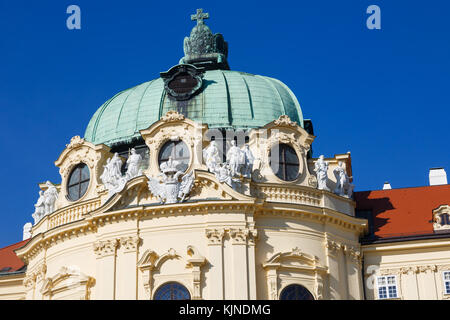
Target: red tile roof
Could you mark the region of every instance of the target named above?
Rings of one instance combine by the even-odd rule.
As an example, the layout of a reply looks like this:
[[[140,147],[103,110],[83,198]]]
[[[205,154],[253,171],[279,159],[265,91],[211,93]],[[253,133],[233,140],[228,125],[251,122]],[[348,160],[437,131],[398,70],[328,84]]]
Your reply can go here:
[[[372,210],[374,236],[378,238],[401,237],[428,234],[433,234],[432,211],[441,205],[446,204],[450,204],[450,185],[442,185],[438,186],[432,186],[383,190],[359,192],[355,192],[356,210]]]
[[[16,271],[20,269],[24,266],[24,264],[22,260],[18,258],[14,251],[14,250],[19,248],[25,245],[29,240],[30,239],[27,239],[0,249],[0,272],[2,272],[2,270],[10,272]],[[4,270],[8,268],[12,268],[8,270]]]

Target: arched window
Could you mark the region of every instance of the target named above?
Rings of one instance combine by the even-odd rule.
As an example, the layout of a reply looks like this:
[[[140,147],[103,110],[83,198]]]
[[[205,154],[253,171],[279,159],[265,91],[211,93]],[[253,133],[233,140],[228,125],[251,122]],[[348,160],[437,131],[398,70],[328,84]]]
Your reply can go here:
[[[176,282],[170,282],[165,284],[164,284],[158,288],[154,295],[154,300],[190,300],[190,294],[186,287]]]
[[[270,154],[270,165],[273,171],[277,177],[285,181],[292,181],[298,178],[299,172],[299,160],[297,154],[293,148],[286,144],[279,144],[271,148]]]
[[[179,140],[180,141],[170,141],[164,144],[160,152],[158,158],[158,162],[160,166],[164,162],[168,161],[168,160],[171,155],[172,160],[176,160],[180,163],[179,170],[184,171],[188,168],[190,160],[190,156],[189,151],[187,145],[183,141]]]
[[[442,214],[441,215],[441,224],[442,226],[446,225],[450,225],[450,215],[446,213]]]
[[[280,295],[280,300],[314,300],[313,296],[306,288],[302,286],[297,284],[293,284],[288,286],[283,289]]]
[[[73,169],[70,175],[67,187],[68,195],[69,200],[74,201],[79,200],[86,192],[89,185],[90,177],[90,173],[87,165],[83,163],[80,163]]]

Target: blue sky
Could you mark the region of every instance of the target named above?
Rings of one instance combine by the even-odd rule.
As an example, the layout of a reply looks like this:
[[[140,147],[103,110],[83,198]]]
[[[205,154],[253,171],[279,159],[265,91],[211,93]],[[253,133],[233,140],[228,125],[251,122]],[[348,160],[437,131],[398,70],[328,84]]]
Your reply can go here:
[[[30,220],[39,191],[37,184],[47,179],[60,184],[60,177],[54,162],[74,135],[83,135],[89,120],[99,106],[117,92],[155,78],[178,62],[183,55],[182,41],[194,25],[189,16],[199,7],[211,14],[207,23],[213,31],[222,33],[229,44],[230,69],[274,77],[286,83],[297,96],[305,117],[312,119],[317,137],[313,145],[315,157],[323,153],[326,157],[351,150],[356,191],[380,189],[386,180],[395,188],[428,185],[428,168],[443,167],[450,173],[449,123],[450,113],[450,26],[448,22],[450,3],[446,1],[382,1],[378,0],[316,1],[219,1],[83,1],[10,1],[0,0],[0,150],[2,161],[0,196],[1,202],[0,247],[22,240],[22,225]],[[67,30],[66,25],[66,7],[76,3],[81,9],[81,30]],[[373,3],[381,8],[381,30],[366,29],[367,7]]]

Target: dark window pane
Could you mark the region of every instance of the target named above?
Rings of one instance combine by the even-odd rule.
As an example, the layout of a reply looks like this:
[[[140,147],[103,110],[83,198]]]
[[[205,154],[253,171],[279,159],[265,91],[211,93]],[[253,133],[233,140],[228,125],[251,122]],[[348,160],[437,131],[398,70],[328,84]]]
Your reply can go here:
[[[292,181],[298,178],[299,171],[299,160],[295,151],[295,150],[288,145],[284,144],[280,144],[272,147],[270,154],[270,159],[269,159],[271,167],[276,176],[281,179],[287,181]]]
[[[78,167],[76,167],[73,171],[70,177],[69,181],[69,185],[73,185],[79,183],[80,181],[80,171]]]
[[[156,291],[154,296],[154,300],[190,300],[190,294],[188,290],[182,285],[178,283],[174,282],[173,282],[162,285],[157,291]]]
[[[90,175],[89,170],[86,164],[81,163],[75,167],[72,171],[69,178],[68,187],[67,185],[68,192],[68,196],[69,200],[75,201],[79,199],[84,195],[88,188],[90,179]]]
[[[88,180],[89,180],[90,176],[88,167],[86,166],[88,165],[84,166],[81,170],[81,181]]]
[[[314,300],[314,298],[310,292],[304,287],[300,285],[294,284],[295,285],[290,285],[283,289],[283,290],[280,295],[280,300]]]
[[[72,201],[72,199],[77,199],[78,197],[79,191],[79,187],[78,185],[74,185],[76,186],[69,187],[69,197]]]
[[[87,182],[82,182],[80,188],[80,197],[85,194],[89,185],[89,181],[85,181]]]

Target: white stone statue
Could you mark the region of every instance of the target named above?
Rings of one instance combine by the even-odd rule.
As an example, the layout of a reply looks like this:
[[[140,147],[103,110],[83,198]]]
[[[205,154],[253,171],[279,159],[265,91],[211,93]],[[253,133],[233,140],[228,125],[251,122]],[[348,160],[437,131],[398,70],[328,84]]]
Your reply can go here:
[[[243,151],[236,146],[236,142],[237,141],[233,140],[231,142],[231,146],[227,153],[227,162],[231,171],[231,174],[233,177],[239,174],[240,174],[241,168],[242,166],[245,162],[245,155]]]
[[[222,161],[219,150],[215,141],[211,141],[211,142],[207,148],[203,149],[203,156],[205,163],[207,166],[209,171],[213,173],[217,172],[216,171],[216,167],[220,164],[222,163]]]
[[[104,170],[100,178],[105,187],[109,193],[108,197],[110,197],[116,193],[121,191],[124,187],[127,181],[127,178],[122,176],[121,171],[122,161],[116,152],[111,159],[107,159],[106,165],[104,165]]]
[[[138,154],[134,148],[131,148],[131,153],[127,160],[127,169],[126,176],[127,180],[129,180],[138,176],[142,175],[142,171],[141,167],[143,159],[142,158],[140,154]]]
[[[352,195],[354,187],[354,185],[350,183],[350,180],[347,174],[344,162],[340,161],[338,163],[338,167],[336,167],[333,171],[334,174],[336,178],[336,187],[334,191],[334,193],[338,194],[338,195],[350,198]]]
[[[244,160],[243,173],[244,177],[249,178],[251,178],[253,169],[254,157],[250,149],[248,144],[245,144],[243,151],[244,153]]]
[[[216,177],[220,183],[223,183],[224,182],[231,186],[232,186],[233,179],[232,181],[233,176],[231,170],[228,164],[227,163],[223,163],[218,166],[216,172]]]
[[[169,157],[168,161],[164,162],[160,166],[162,173],[158,176],[162,178],[161,181],[148,176],[148,186],[153,195],[157,196],[160,199],[161,203],[170,204],[181,202],[183,202],[192,189],[194,182],[193,172],[184,175],[180,183],[179,179],[184,173],[179,170],[180,163]]]
[[[36,224],[44,217],[45,213],[45,206],[44,199],[45,201],[44,192],[45,191],[39,191],[39,197],[35,205],[35,210],[32,216],[34,219],[34,224]]]
[[[49,181],[46,182],[47,190],[43,193],[44,199],[44,203],[45,215],[47,215],[53,212],[54,211],[55,203],[58,197],[58,193],[56,187]]]
[[[321,190],[325,190],[330,191],[326,184],[328,179],[327,173],[328,169],[328,162],[324,161],[324,156],[320,155],[318,160],[316,161],[314,171],[316,172],[318,184],[318,189]]]
[[[32,223],[29,222],[25,224],[23,228],[23,240],[26,240],[32,237]]]
[[[118,154],[119,153],[114,153],[114,154],[110,162],[111,167],[110,168],[109,174],[111,178],[119,180],[122,176],[121,169],[122,165],[122,161]]]

